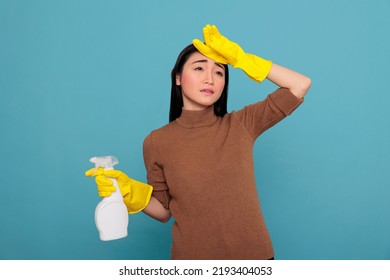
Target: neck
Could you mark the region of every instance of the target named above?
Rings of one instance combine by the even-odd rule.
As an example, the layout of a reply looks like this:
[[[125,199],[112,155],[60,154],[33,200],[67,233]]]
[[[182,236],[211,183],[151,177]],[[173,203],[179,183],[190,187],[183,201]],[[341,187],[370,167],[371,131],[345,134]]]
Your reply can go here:
[[[209,106],[203,110],[187,110],[183,108],[182,111],[181,116],[177,119],[176,120],[178,124],[186,128],[194,128],[201,127],[210,126],[215,123],[218,118],[217,117],[214,113],[214,108],[213,106]]]

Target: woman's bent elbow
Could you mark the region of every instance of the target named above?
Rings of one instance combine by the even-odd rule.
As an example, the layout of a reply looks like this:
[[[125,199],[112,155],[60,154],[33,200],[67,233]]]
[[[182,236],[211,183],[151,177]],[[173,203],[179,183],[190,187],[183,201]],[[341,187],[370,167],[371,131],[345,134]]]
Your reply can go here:
[[[311,80],[309,77],[305,77],[305,78],[302,83],[302,90],[304,96],[309,90],[311,86],[312,81]]]
[[[305,77],[303,78],[302,78],[299,84],[300,85],[293,89],[290,89],[293,94],[299,98],[303,98],[309,90],[311,86],[311,80],[309,77]]]

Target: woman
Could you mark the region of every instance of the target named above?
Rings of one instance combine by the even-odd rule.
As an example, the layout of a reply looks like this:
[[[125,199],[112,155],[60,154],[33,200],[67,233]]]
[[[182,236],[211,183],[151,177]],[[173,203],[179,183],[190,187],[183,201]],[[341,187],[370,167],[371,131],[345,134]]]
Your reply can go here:
[[[252,150],[255,141],[260,134],[290,114],[303,102],[303,98],[311,84],[310,79],[298,73],[256,56],[246,53],[235,43],[222,36],[216,27],[207,25],[203,30],[205,43],[196,40],[182,51],[172,71],[172,84],[170,118],[170,123],[165,126],[150,133],[144,141],[144,157],[147,173],[148,185],[128,178],[123,172],[100,170],[97,177],[98,188],[101,195],[109,195],[113,189],[112,184],[105,176],[117,178],[130,214],[141,211],[162,222],[166,222],[173,216],[175,220],[172,229],[173,242],[171,252],[171,259],[272,259],[274,255],[271,240],[262,215],[255,182]],[[264,100],[248,106],[239,111],[230,113],[226,112],[228,82],[228,64],[240,68],[251,78],[259,82],[266,78],[281,87]],[[89,171],[89,176],[94,175]]]

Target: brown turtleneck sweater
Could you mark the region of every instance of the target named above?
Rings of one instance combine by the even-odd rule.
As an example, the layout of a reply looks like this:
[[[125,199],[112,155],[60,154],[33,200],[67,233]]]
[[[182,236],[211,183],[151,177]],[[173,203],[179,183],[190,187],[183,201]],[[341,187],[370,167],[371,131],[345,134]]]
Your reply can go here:
[[[190,111],[184,110],[179,118],[165,126],[152,132],[144,140],[144,156],[148,183],[154,187],[153,195],[171,212],[175,221],[172,228],[172,242],[171,259],[268,259],[274,256],[271,240],[263,218],[256,188],[253,161],[253,145],[259,135],[291,113],[303,102],[285,88],[280,88],[271,94],[264,100],[220,117],[215,116],[212,106],[202,111]]]

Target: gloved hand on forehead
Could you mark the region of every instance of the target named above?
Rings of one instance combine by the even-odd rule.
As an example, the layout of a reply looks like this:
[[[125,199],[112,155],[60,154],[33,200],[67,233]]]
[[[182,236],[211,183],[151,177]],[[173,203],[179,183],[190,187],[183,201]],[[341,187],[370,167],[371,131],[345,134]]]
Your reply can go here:
[[[258,82],[260,82],[266,78],[272,66],[272,62],[264,59],[258,56],[246,53],[243,50],[238,44],[228,39],[221,34],[215,25],[206,25],[203,30],[204,43],[197,39],[193,39],[194,46],[204,55],[222,64],[229,64],[236,68],[242,69],[249,77]]]

